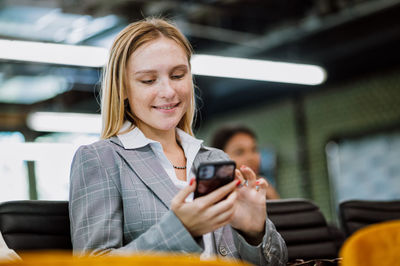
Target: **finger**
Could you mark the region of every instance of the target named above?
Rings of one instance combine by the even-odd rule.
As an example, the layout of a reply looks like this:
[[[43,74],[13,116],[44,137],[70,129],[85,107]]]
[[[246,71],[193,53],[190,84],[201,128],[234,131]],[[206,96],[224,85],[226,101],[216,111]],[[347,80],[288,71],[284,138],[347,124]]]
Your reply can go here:
[[[197,213],[197,216],[207,217],[206,218],[203,223],[207,224],[207,232],[213,231],[229,223],[234,213],[234,203],[236,200],[236,193],[234,190],[226,199],[219,202],[204,209],[200,208],[200,212]],[[201,198],[197,199],[198,203]]]
[[[268,182],[263,178],[259,178],[261,179],[258,179],[255,183],[257,191],[261,193],[265,196],[267,195],[267,191],[269,186]]]
[[[201,200],[203,205],[204,203],[206,206],[210,206],[220,201],[225,197],[231,192],[241,183],[240,180],[233,180],[233,181],[217,189],[205,196],[198,198],[199,202]]]
[[[240,168],[240,170],[243,175],[244,179],[246,179],[248,183],[248,186],[253,187],[255,186],[255,182],[257,178],[257,177],[253,170],[250,168],[244,165],[243,164]]]
[[[218,225],[218,227],[228,224],[231,220],[234,214],[234,208],[230,208],[232,209],[229,209],[217,216],[215,216],[214,221],[214,223]]]
[[[210,207],[210,215],[213,216],[211,217],[220,215],[220,214],[229,210],[233,209],[235,202],[237,198],[237,193],[235,190],[229,194],[227,198],[222,200]]]
[[[185,187],[178,192],[174,198],[175,201],[181,203],[185,202],[185,200],[190,194],[191,193],[195,191],[196,183],[196,182],[195,178],[192,178],[189,183],[189,185]]]
[[[212,218],[214,223],[227,223],[230,221],[230,217],[233,215],[235,208],[235,204],[237,197],[237,193],[238,192],[234,191],[226,198],[228,199],[223,200],[216,204],[210,207],[209,212],[210,210],[210,217]]]
[[[245,180],[240,170],[239,169],[235,169],[235,177],[241,181],[241,185],[245,184]]]

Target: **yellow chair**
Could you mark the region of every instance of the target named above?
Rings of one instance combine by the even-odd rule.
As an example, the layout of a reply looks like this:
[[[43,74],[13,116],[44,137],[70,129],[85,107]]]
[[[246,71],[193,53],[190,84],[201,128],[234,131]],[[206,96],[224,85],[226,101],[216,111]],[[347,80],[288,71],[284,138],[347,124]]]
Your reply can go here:
[[[0,262],[0,266],[70,266],[133,266],[137,265],[144,266],[206,266],[251,266],[248,263],[219,258],[201,261],[199,256],[190,255],[158,253],[147,253],[134,255],[120,256],[96,257],[91,256],[81,257],[72,257],[70,252],[52,251],[38,251],[31,253],[21,253],[22,260],[10,262]]]
[[[400,265],[400,220],[395,220],[375,224],[365,227],[357,231],[345,241],[340,252],[340,257],[342,257],[342,266],[393,266]]]

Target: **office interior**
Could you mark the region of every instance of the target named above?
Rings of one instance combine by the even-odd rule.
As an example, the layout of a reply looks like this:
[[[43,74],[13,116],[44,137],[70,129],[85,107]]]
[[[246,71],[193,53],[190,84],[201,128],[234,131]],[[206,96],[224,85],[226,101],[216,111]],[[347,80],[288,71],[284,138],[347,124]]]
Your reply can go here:
[[[108,49],[117,33],[128,24],[148,16],[165,17],[172,20],[183,32],[193,46],[197,59],[203,55],[239,59],[236,63],[242,76],[224,75],[223,70],[229,70],[228,63],[212,73],[195,72],[197,117],[194,127],[196,136],[209,145],[213,132],[225,123],[246,125],[256,132],[262,157],[262,166],[283,200],[298,198],[310,200],[318,206],[328,223],[341,227],[339,208],[341,202],[352,200],[394,201],[400,199],[400,0],[350,0],[288,1],[276,0],[260,1],[238,0],[161,1],[129,0],[110,1],[102,0],[2,0],[0,7],[0,203],[15,200],[68,200],[68,189],[70,165],[75,151],[81,145],[99,140],[101,75]],[[35,44],[98,48],[97,61],[80,63],[67,52],[59,58],[44,59],[51,48],[43,48],[42,53],[36,52]],[[257,62],[290,63],[300,67],[305,65],[316,67],[318,77],[313,77],[283,68],[278,71],[276,79],[272,75],[266,78],[244,74],[259,72],[260,64],[251,69],[252,60]],[[27,58],[16,56],[11,50],[23,43]],[[250,59],[249,67],[244,68],[241,59]],[[213,64],[205,62],[211,70]]]

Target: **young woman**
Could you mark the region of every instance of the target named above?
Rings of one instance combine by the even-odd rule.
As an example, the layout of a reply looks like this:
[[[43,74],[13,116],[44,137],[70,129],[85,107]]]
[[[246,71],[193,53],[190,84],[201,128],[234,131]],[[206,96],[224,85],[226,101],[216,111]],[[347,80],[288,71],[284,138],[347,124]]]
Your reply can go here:
[[[193,200],[191,195],[195,188],[194,171],[201,162],[228,160],[228,156],[221,151],[203,146],[202,141],[194,138],[191,127],[195,111],[194,93],[190,62],[192,52],[190,44],[176,27],[163,19],[147,19],[129,25],[117,36],[111,49],[109,61],[105,71],[102,92],[102,115],[103,121],[102,140],[79,148],[72,163],[70,186],[70,213],[72,241],[75,254],[90,253],[94,255],[117,254],[146,251],[197,253],[204,257],[209,257],[217,254],[245,260],[258,265],[285,265],[287,258],[287,250],[284,242],[272,223],[266,216],[265,196],[267,184],[263,181],[257,183],[255,174],[250,168],[244,167],[236,171],[236,180],[207,195]],[[240,186],[247,179],[248,186]]]
[[[256,174],[259,178],[261,156],[258,149],[257,140],[255,133],[249,128],[244,126],[238,125],[227,125],[218,129],[215,133],[213,137],[211,142],[211,146],[222,150],[227,153],[230,158],[236,162],[237,166],[245,165],[251,168]],[[267,199],[279,199],[280,197],[278,193],[273,186],[269,185],[266,190],[266,195]]]

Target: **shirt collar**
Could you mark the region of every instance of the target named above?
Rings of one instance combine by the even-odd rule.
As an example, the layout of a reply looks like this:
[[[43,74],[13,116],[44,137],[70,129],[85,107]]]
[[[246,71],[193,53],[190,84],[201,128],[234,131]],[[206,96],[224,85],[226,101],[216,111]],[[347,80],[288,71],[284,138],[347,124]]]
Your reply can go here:
[[[158,142],[147,138],[138,127],[135,126],[133,129],[121,134],[118,134],[117,136],[125,149],[135,149],[140,148],[152,143],[160,143]],[[185,150],[191,146],[196,145],[202,146],[203,140],[199,140],[182,130],[177,127],[176,132],[180,140],[180,142],[184,150]],[[127,130],[132,126],[131,122],[126,121],[119,132],[123,132]]]
[[[178,128],[177,127],[176,132],[177,134],[181,144],[184,149],[185,149],[185,145],[186,146],[198,145],[201,146],[203,142],[203,140],[201,140],[197,139],[184,131]]]
[[[126,132],[131,126],[131,122],[127,121],[126,121],[122,127],[120,131],[125,133],[119,133],[117,136],[125,149],[135,149],[143,147],[155,141],[152,140],[145,137],[145,136],[139,128],[135,126],[133,129]]]

